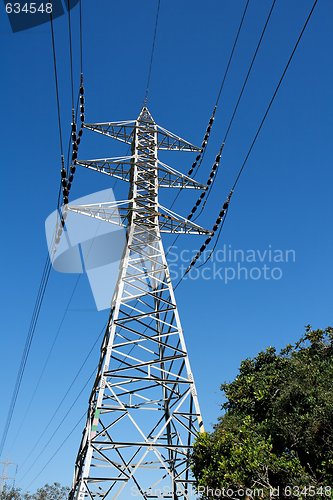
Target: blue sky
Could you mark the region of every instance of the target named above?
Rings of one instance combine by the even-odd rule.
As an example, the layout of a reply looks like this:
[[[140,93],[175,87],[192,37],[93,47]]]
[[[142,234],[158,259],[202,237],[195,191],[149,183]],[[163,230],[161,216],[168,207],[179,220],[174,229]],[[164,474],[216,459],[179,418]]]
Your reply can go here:
[[[234,195],[219,247],[264,251],[269,248],[295,251],[295,262],[278,264],[284,274],[280,280],[233,280],[227,284],[220,279],[184,280],[176,293],[206,426],[209,430],[219,416],[222,397],[219,384],[234,379],[241,360],[271,345],[280,347],[301,337],[306,323],[320,328],[332,324],[332,134],[333,119],[332,4],[329,0],[320,0]],[[50,33],[48,24],[13,35],[2,11],[0,26],[2,71],[2,202],[4,211],[1,253],[2,262],[1,373],[2,386],[0,430],[4,424],[47,251],[44,233],[44,220],[55,207],[59,178],[59,150]],[[30,489],[55,480],[69,485],[83,426],[82,422],[43,472],[39,473],[86,409],[91,382],[85,388],[70,412],[70,407],[96,366],[98,359],[98,346],[93,352],[56,417],[34,451],[34,446],[106,321],[106,312],[96,312],[86,277],[81,276],[65,317],[64,312],[78,277],[52,272],[50,279],[3,457],[18,464],[17,485],[24,488],[37,476]],[[157,123],[199,145],[211,113],[245,2],[241,0],[221,0],[193,1],[162,0],[149,103],[149,107]],[[117,2],[84,0],[84,65],[87,122],[136,118],[144,99],[156,7],[156,0]],[[278,0],[266,35],[224,150],[220,171],[205,211],[199,220],[203,226],[211,227],[247,151],[312,3],[308,0]],[[267,0],[252,0],[219,106],[211,139],[198,179],[205,182],[234,106],[271,3]],[[63,16],[54,22],[59,65],[62,120],[67,143],[71,109],[70,96],[67,19]],[[86,133],[80,151],[85,158],[121,155],[127,149],[111,140]],[[96,174],[78,170],[71,194],[72,198],[113,186],[113,181]],[[161,159],[185,173],[189,168],[194,157],[188,153],[165,153]],[[28,414],[24,416],[49,349],[58,331],[57,341]],[[177,239],[178,252],[198,249],[202,243],[200,238],[187,236]],[[187,214],[196,198],[192,193],[182,193],[174,208],[183,215]],[[74,74],[78,82],[78,8],[72,14],[74,37]],[[66,419],[31,469],[27,471],[65,415]],[[118,183],[114,190],[120,200],[127,191]],[[162,204],[169,205],[173,196],[163,193]]]

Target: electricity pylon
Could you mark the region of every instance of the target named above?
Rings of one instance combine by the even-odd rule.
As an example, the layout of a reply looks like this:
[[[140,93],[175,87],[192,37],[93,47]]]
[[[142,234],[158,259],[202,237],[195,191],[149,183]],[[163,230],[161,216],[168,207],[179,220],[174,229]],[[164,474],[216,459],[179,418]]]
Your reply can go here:
[[[127,227],[127,244],[123,255],[117,286],[113,297],[109,322],[101,348],[101,354],[96,379],[91,393],[86,424],[76,461],[73,484],[69,499],[102,498],[116,499],[143,498],[159,498],[182,499],[189,499],[192,482],[189,459],[194,439],[203,427],[196,389],[190,365],[160,232],[198,234],[208,234],[208,231],[161,206],[158,199],[159,188],[178,188],[207,189],[202,185],[158,160],[158,150],[199,151],[195,146],[157,125],[145,106],[136,120],[110,123],[86,124],[87,128],[131,145],[131,156],[89,161],[77,160],[76,164],[129,182],[129,201],[80,206],[68,205],[69,210]]]

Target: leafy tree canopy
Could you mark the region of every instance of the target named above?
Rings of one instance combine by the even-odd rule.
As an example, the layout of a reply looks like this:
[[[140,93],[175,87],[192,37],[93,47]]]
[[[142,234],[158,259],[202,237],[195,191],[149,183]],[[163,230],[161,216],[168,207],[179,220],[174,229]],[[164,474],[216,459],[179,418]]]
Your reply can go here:
[[[57,482],[56,482],[51,485],[47,484],[39,489],[34,493],[24,492],[19,488],[5,486],[0,494],[0,500],[67,500],[69,492],[69,488],[64,486]]]
[[[227,400],[222,407],[224,411],[212,433],[204,433],[197,439],[192,458],[192,468],[198,483],[202,487],[216,489],[262,488],[267,499],[272,487],[280,487],[280,497],[292,496],[327,499],[328,489],[322,489],[333,485],[333,328],[329,327],[324,330],[313,330],[307,325],[305,335],[294,345],[288,345],[278,354],[273,347],[261,352],[253,359],[247,359],[241,363],[239,374],[233,382],[221,385]],[[296,493],[311,485],[312,489],[303,495]]]

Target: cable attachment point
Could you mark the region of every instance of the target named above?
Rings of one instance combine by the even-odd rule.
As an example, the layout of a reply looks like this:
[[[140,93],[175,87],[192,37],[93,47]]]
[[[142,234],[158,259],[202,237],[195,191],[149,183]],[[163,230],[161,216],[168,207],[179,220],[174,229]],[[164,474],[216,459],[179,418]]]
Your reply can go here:
[[[187,174],[189,176],[191,176],[194,170],[197,169],[196,168],[198,164],[198,168],[200,167],[203,156],[204,153],[208,143],[212,127],[214,122],[217,106],[215,106],[213,110],[213,112],[210,119],[202,142],[200,151]]]
[[[220,162],[224,146],[223,142],[216,157],[213,165],[210,172],[208,179],[206,183],[208,187],[209,187],[212,183],[218,169]],[[206,190],[201,193],[198,199],[187,218],[189,220],[191,220],[194,214],[197,210],[199,206],[200,206],[208,191],[208,188]]]
[[[227,212],[233,192],[233,188],[229,194],[227,198],[223,204],[213,226],[211,233],[192,260],[185,272],[184,276],[186,275],[205,251],[207,247],[210,243],[223,220]]]

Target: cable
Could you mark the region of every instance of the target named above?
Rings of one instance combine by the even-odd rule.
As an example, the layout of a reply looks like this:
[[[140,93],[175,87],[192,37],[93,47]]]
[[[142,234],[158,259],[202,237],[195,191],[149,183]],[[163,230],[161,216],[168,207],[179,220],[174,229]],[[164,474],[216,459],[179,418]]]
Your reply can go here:
[[[67,0],[68,20],[69,43],[69,49],[70,69],[70,74],[71,88],[71,92],[72,108],[74,112],[74,90],[73,69],[73,58],[72,43],[72,39],[71,18],[71,13],[70,0]]]
[[[22,463],[21,468],[23,468],[26,463],[33,453],[39,444],[41,440],[49,428],[60,409],[67,397],[71,389],[78,378],[90,356],[98,343],[106,328],[109,322],[107,322],[92,345],[89,351],[81,364],[81,365],[68,387],[64,395],[60,401],[57,407],[52,416],[43,430],[40,435],[38,439]],[[86,387],[92,376],[92,374],[86,383],[84,387]],[[66,411],[66,415],[67,415],[74,405],[72,405],[69,410]],[[79,394],[74,401],[77,401],[81,393],[81,390]],[[22,478],[26,475],[28,471],[27,471]],[[54,436],[55,432],[51,435]],[[96,370],[95,368],[93,374]]]
[[[75,283],[74,287],[72,291],[63,315],[48,353],[45,360],[43,367],[39,376],[32,395],[30,399],[18,430],[15,435],[11,448],[13,447],[16,441],[19,436],[24,424],[37,392],[51,357],[54,348],[57,341],[63,324],[69,309],[72,300],[82,275],[80,274],[77,279]]]
[[[239,95],[231,117],[225,134],[221,144],[223,147],[227,140],[232,124],[234,120],[241,100],[248,81],[255,61],[257,57],[261,43],[263,39],[270,19],[277,0],[273,0],[273,2],[270,9],[263,28],[249,67],[241,90]],[[217,168],[212,180],[209,190],[205,192],[202,198],[205,198],[200,211],[194,220],[198,219],[204,210],[211,194],[213,190],[216,179],[217,178],[218,168]]]
[[[83,19],[82,10],[82,0],[80,0],[79,9],[79,18],[80,36],[80,71],[82,75],[83,73],[83,26],[82,17]]]
[[[237,30],[236,35],[229,58],[221,84],[219,90],[211,118],[205,135],[203,141],[204,146],[202,146],[200,155],[198,155],[189,172],[188,175],[191,175],[194,168],[196,168],[195,175],[196,175],[201,166],[203,160],[205,155],[206,148],[208,144],[209,138],[215,115],[220,99],[229,71],[233,58],[238,41],[242,28],[250,0],[247,0],[244,10],[242,14],[241,20]]]
[[[232,188],[234,190],[238,183],[240,177],[242,173],[250,155],[264,123],[268,115],[272,105],[279,90],[285,76],[295,53],[301,40],[307,26],[311,18],[318,1],[319,0],[315,0],[310,12],[305,22],[298,38],[286,65],[276,88],[263,117],[255,135],[247,154],[240,169]]]
[[[209,121],[200,151],[187,174],[188,176],[192,175],[192,174],[195,169],[195,175],[197,174],[202,164],[208,144],[211,131],[220,99],[229,71],[232,62],[244,21],[249,4],[250,0],[247,0],[237,30],[230,55],[227,64],[221,83],[216,100],[211,117]],[[181,188],[176,195],[170,207],[172,209],[177,200],[181,193],[182,189]],[[197,214],[200,215],[202,210]]]
[[[277,0],[273,0],[270,10],[267,17],[263,28],[257,45],[249,67],[242,87],[235,106],[230,120],[228,125],[223,139],[222,144],[226,143],[230,130],[235,117],[246,86],[259,50],[272,14],[274,8]],[[207,193],[206,198],[198,215],[195,220],[199,217],[205,208],[210,196],[216,180],[217,175],[215,175],[210,189]]]
[[[63,141],[62,137],[61,116],[59,90],[58,80],[57,63],[56,57],[55,40],[54,36],[53,17],[51,12],[50,17],[51,36],[52,44],[53,60],[54,72],[55,86],[56,92],[57,114],[58,118],[59,140],[60,150],[61,156],[63,159]]]
[[[82,421],[86,415],[86,411],[80,418],[69,433],[56,450],[41,470],[33,479],[29,484],[27,487],[28,489],[42,473],[49,464],[55,457],[60,450],[76,429]]]
[[[152,48],[149,66],[148,75],[145,94],[144,105],[146,105],[148,101],[150,86],[151,77],[153,62],[155,49],[157,34],[158,23],[160,8],[161,0],[158,0],[158,2],[155,21],[155,25],[153,39]]]
[[[49,255],[47,257],[39,287],[31,320],[19,368],[10,404],[5,425],[0,444],[0,456],[2,455],[3,449],[7,438],[18,396],[26,366],[37,324],[46,289],[50,274],[51,266]]]
[[[249,3],[250,0],[247,0],[242,16],[237,32],[232,49],[227,65],[219,90],[215,106],[218,106],[219,102],[224,86],[229,70],[233,57],[237,44],[238,40],[242,27],[248,7]]]
[[[47,256],[38,291],[32,316],[21,360],[9,408],[6,421],[0,444],[0,457],[7,439],[7,438],[18,396],[26,366],[37,324],[52,266],[49,255]],[[50,17],[51,38],[53,61],[57,110],[57,114],[59,134],[59,143],[62,169],[64,165],[63,144],[61,121],[61,114],[58,79],[57,60],[55,45],[55,40],[53,22],[53,17],[51,12]],[[72,102],[74,97],[73,90],[72,50],[71,36],[70,13],[70,0],[68,0],[69,22],[70,48],[71,76],[72,92]],[[80,50],[82,56],[82,12],[80,9]],[[58,208],[59,208],[61,188],[61,183],[58,198]],[[54,343],[51,348],[53,350]],[[82,68],[82,59],[81,66]]]
[[[30,471],[49,445],[53,438],[56,434],[64,422],[82,394],[87,386],[94,375],[96,371],[95,367],[93,371],[82,388],[75,399],[73,401],[70,407],[66,412],[58,425],[48,440],[45,444],[42,449],[33,462],[22,477],[21,482],[25,478]],[[31,485],[29,484],[28,488]]]
[[[318,1],[319,0],[315,0],[299,35],[284,69],[277,85],[268,105],[248,151],[235,179],[231,190],[233,193],[243,172],[257,139],[264,124],[277,94],[280,88],[292,60],[313,13]],[[220,230],[213,248],[214,251],[220,239],[221,233],[221,228]],[[204,264],[208,262],[214,253],[212,251],[204,263]]]

